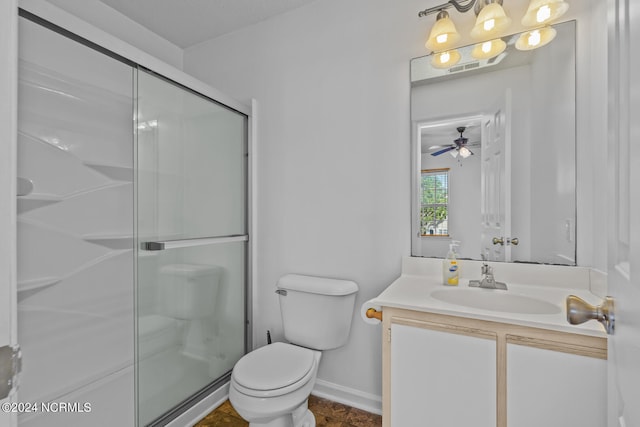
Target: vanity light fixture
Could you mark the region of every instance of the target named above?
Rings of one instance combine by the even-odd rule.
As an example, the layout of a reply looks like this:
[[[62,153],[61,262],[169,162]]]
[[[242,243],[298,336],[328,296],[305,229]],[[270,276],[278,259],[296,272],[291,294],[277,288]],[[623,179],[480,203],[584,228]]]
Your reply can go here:
[[[490,39],[503,32],[511,25],[511,19],[506,14],[502,6],[503,0],[449,0],[447,3],[427,9],[419,12],[418,16],[423,17],[437,12],[436,21],[431,30],[425,46],[430,49],[436,52],[449,49],[455,45],[461,38],[460,34],[456,31],[455,25],[445,9],[453,7],[459,12],[464,13],[473,9],[477,17],[475,24],[471,32],[471,36],[477,39]]]
[[[450,50],[434,54],[431,61],[432,66],[436,68],[449,68],[451,67],[460,61],[461,57],[460,53],[455,49]]]
[[[555,29],[551,27],[544,27],[541,28],[525,32],[521,34],[516,42],[515,47],[519,50],[524,51],[536,49],[550,43],[555,37],[557,33]]]
[[[527,11],[521,21],[522,25],[530,27],[543,25],[562,16],[568,10],[569,5],[566,1],[560,0],[531,0],[529,5]]]
[[[465,13],[473,9],[477,17],[474,25],[470,33],[471,37],[483,41],[475,46],[472,55],[475,59],[488,59],[496,56],[503,52],[506,47],[505,42],[498,37],[507,31],[512,21],[502,8],[503,0],[450,0],[443,4],[420,11],[417,16],[422,17],[437,13],[437,18],[430,32],[425,46],[435,52],[432,65],[437,68],[447,68],[457,63],[460,59],[456,51],[452,49],[461,38],[457,31],[454,23],[446,9],[453,7],[460,13]],[[517,47],[521,50],[530,50],[543,46],[555,38],[555,30],[545,25],[565,14],[570,5],[564,0],[530,0],[527,11],[521,21],[523,25],[533,27],[542,27],[525,33],[519,38]]]

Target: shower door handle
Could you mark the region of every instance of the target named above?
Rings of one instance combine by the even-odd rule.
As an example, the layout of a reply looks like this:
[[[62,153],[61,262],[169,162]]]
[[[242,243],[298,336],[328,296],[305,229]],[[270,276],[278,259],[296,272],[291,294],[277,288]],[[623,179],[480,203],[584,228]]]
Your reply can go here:
[[[249,239],[249,235],[229,235],[231,236],[215,237],[209,237],[186,239],[177,240],[155,241],[144,242],[140,245],[142,250],[151,251],[159,251],[171,249],[191,247],[224,243],[248,241]]]

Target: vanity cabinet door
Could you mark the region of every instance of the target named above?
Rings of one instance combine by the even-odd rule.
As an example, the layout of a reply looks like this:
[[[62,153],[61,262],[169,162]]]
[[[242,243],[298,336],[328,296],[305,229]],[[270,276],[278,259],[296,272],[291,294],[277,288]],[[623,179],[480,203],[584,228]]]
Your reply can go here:
[[[457,427],[461,426],[496,427],[496,344],[495,335],[474,329],[457,328],[412,320],[412,326],[401,324],[391,324],[391,369],[391,426]]]
[[[606,405],[607,373],[606,360],[599,358],[513,344],[507,344],[507,418],[509,427],[571,426],[590,427],[601,427],[606,425]]]

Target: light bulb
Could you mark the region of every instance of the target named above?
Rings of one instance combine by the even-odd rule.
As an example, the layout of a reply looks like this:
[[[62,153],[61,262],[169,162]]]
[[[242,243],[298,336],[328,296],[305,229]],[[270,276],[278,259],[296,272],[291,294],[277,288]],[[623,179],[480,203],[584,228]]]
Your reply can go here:
[[[495,57],[502,53],[506,48],[506,43],[501,39],[500,38],[480,43],[475,45],[471,52],[471,56],[476,59],[487,59]]]
[[[431,63],[433,67],[442,69],[451,67],[460,61],[461,57],[460,53],[455,49],[447,51],[438,53],[432,55]]]
[[[438,13],[436,20],[431,30],[428,38],[425,44],[426,47],[434,51],[442,51],[450,48],[460,40],[461,36],[457,31],[453,22],[449,16],[448,12],[443,10]]]
[[[516,42],[515,47],[519,50],[525,51],[539,48],[551,42],[555,37],[557,33],[555,29],[552,27],[547,26],[542,28],[522,33]]]
[[[538,23],[540,23],[545,22],[545,21],[550,19],[551,15],[551,10],[549,6],[547,5],[543,5],[543,6],[539,8],[536,14],[536,19]]]
[[[478,39],[485,39],[503,32],[507,30],[511,23],[511,19],[506,14],[500,3],[488,3],[480,11],[477,16],[475,24],[471,31],[471,37]]]
[[[470,150],[469,149],[465,147],[461,147],[460,150],[460,155],[462,158],[466,158],[470,156],[472,154]]]
[[[527,42],[528,45],[534,47],[540,44],[541,39],[540,32],[539,30],[535,30],[531,32],[530,33]]]
[[[565,0],[530,0],[530,2],[526,12],[521,21],[522,25],[529,27],[533,27],[548,23],[557,19],[566,13],[570,5]]]
[[[485,31],[491,31],[495,26],[495,19],[489,19],[483,23],[483,27]]]

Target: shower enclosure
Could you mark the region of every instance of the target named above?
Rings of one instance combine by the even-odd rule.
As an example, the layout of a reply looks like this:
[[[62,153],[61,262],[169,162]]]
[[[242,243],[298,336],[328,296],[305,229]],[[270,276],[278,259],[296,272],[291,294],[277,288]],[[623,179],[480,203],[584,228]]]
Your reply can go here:
[[[226,381],[235,362],[246,352],[247,316],[246,306],[248,237],[247,222],[247,114],[224,105],[21,10],[19,42],[18,229],[18,327],[23,356],[23,370],[19,392],[19,401],[72,404],[73,411],[28,413],[19,415],[20,426],[127,426],[162,425]]]

